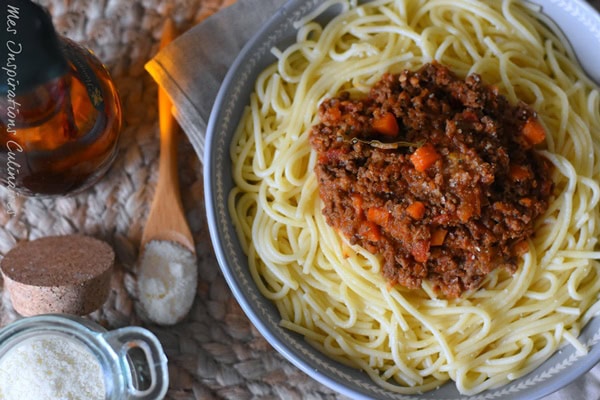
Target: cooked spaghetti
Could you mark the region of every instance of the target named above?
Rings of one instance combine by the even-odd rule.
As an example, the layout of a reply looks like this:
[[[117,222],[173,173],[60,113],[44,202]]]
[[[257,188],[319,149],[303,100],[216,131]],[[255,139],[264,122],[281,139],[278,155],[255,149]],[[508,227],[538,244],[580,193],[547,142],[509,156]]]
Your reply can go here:
[[[252,275],[261,293],[275,303],[281,315],[281,325],[304,336],[311,344],[334,359],[366,371],[375,382],[392,391],[409,394],[431,390],[452,379],[461,393],[472,394],[509,382],[535,369],[564,344],[585,353],[587,345],[576,340],[582,327],[599,311],[600,268],[597,238],[600,234],[600,145],[600,91],[581,71],[565,41],[532,5],[519,1],[416,0],[374,1],[362,5],[340,0],[324,2],[315,12],[298,23],[297,42],[286,49],[273,49],[278,61],[261,74],[231,145],[234,185],[228,204]],[[353,97],[364,96],[383,74],[415,69],[435,60],[463,78],[476,72],[513,104],[524,102],[535,111],[547,134],[541,153],[552,165],[553,191],[547,209],[537,220],[526,252],[521,256],[514,276],[502,268],[488,274],[478,289],[454,299],[439,298],[427,280],[417,289],[386,286],[381,257],[350,243],[326,223],[315,174],[316,156],[309,143],[310,128],[318,122],[318,105],[345,90]],[[324,27],[313,20],[319,13],[333,5],[344,9]]]

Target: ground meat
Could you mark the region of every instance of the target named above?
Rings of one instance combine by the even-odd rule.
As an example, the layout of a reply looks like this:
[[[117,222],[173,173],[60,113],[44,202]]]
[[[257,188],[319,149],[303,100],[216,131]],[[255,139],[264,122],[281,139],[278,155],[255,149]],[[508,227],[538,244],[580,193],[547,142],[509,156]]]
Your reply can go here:
[[[465,291],[478,288],[487,274],[499,267],[514,272],[520,255],[527,251],[527,238],[533,234],[534,219],[547,209],[552,187],[550,163],[533,148],[545,139],[545,134],[533,111],[524,104],[512,105],[494,88],[484,85],[477,74],[461,80],[444,66],[434,63],[424,65],[419,71],[384,75],[366,98],[352,99],[347,92],[325,101],[319,107],[320,122],[311,129],[310,142],[318,157],[316,168],[324,215],[328,223],[355,244],[383,257],[383,274],[390,283],[417,289],[424,279],[431,282],[435,290],[448,297],[458,297]]]

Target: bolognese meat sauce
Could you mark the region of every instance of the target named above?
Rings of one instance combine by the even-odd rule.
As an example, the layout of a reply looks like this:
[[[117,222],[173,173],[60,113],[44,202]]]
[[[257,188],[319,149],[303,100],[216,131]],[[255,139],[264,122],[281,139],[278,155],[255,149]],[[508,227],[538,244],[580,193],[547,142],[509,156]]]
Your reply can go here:
[[[458,297],[465,291],[478,288],[487,274],[499,267],[515,272],[519,255],[527,251],[527,238],[533,234],[534,220],[547,209],[552,189],[551,164],[533,148],[545,140],[545,133],[534,112],[524,104],[512,105],[492,87],[485,86],[477,74],[460,79],[443,66],[433,62],[414,72],[406,71],[400,74],[385,74],[366,98],[352,99],[347,92],[325,101],[319,107],[320,122],[312,128],[309,141],[318,155],[316,169],[324,215],[328,223],[348,238],[351,243],[360,245],[383,258],[383,274],[390,283],[417,289],[425,279],[437,290],[448,297]]]

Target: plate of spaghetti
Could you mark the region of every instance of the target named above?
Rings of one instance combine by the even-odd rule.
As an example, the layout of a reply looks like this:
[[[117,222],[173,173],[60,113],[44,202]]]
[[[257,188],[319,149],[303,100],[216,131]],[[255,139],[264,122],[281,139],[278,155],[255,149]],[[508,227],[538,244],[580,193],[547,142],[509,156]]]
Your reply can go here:
[[[238,302],[266,339],[291,362],[318,381],[347,396],[359,399],[538,399],[561,388],[600,362],[600,150],[600,15],[584,1],[464,0],[291,1],[247,44],[228,73],[216,101],[208,126],[204,168],[206,201],[211,237],[222,271]]]

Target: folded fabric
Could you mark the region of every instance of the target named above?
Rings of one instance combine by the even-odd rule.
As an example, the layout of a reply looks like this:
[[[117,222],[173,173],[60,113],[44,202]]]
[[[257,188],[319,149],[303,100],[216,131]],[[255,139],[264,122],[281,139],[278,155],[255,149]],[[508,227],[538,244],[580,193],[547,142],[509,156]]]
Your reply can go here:
[[[145,65],[146,69],[156,81],[170,96],[174,105],[174,114],[201,160],[203,156],[205,133],[210,113],[221,83],[234,60],[249,38],[262,27],[278,8],[284,4],[286,0],[239,0],[231,6],[211,16],[179,37],[163,49]]]
[[[211,110],[221,84],[229,67],[245,44],[285,2],[285,0],[238,0],[235,4],[217,13],[184,34],[163,49],[150,61],[146,64],[146,68],[159,85],[170,95],[174,105],[174,114],[201,160],[203,156],[205,133]],[[565,388],[549,396],[544,400],[577,399],[600,399],[600,365],[596,365],[592,370]]]

